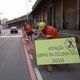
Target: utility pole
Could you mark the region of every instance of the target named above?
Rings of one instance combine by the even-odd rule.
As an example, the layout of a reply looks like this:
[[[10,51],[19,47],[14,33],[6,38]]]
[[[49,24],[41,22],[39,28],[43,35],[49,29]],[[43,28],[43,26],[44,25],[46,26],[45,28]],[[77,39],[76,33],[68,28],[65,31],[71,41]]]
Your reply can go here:
[[[28,22],[28,2],[33,2],[30,0],[26,0],[26,16]]]

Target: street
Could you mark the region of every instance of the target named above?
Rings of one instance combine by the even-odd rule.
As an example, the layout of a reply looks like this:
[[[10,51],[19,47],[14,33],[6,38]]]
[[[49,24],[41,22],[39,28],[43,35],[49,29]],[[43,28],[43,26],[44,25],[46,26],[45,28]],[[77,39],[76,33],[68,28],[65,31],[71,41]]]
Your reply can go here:
[[[0,3],[0,80],[80,80],[80,0],[1,0]]]
[[[55,65],[55,69],[54,67],[52,72],[48,72],[47,68],[48,67],[44,65],[42,66],[38,66],[36,62],[36,54],[35,50],[34,43],[29,40],[29,44],[22,36],[22,31],[21,33],[20,29],[18,34],[10,34],[10,30],[3,30],[1,35],[0,38],[0,80],[80,80],[80,64],[70,64],[69,69],[70,70],[67,70],[61,67],[64,65]]]
[[[3,31],[0,37],[0,80],[31,80],[30,77],[30,76],[27,63],[26,60],[25,53],[22,40],[21,36],[23,35],[20,34],[20,30],[18,34],[10,34],[10,31],[8,30],[4,30],[6,31]]]

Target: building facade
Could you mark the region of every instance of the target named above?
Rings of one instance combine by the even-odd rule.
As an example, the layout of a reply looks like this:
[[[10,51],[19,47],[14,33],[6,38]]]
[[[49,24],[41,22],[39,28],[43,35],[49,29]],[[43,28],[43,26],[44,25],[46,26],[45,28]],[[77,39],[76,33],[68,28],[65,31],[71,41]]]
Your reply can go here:
[[[33,22],[35,27],[35,23],[37,23],[39,21],[44,21],[49,25],[53,25],[51,26],[59,27],[57,28],[64,30],[62,29],[67,30],[80,30],[80,1],[78,0],[37,0],[37,1],[33,7],[33,12],[32,10],[31,14],[33,17]]]
[[[42,21],[46,22],[47,24],[58,28],[60,30],[62,38],[63,37],[67,37],[65,36],[70,37],[72,36],[75,37],[77,42],[80,44],[80,0],[37,0],[32,9],[33,9],[30,15],[32,16],[32,23],[35,28],[36,28],[36,26],[37,22]]]

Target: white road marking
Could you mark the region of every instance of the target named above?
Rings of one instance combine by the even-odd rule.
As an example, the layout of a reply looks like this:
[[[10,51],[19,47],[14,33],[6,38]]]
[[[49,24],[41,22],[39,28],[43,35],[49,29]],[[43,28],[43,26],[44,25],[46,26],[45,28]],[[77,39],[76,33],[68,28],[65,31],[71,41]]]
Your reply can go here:
[[[25,53],[26,53],[26,57],[27,61],[30,74],[31,78],[31,80],[37,80],[36,77],[35,73],[33,69],[32,64],[30,60],[29,55],[26,48],[25,43],[25,41],[23,39]]]
[[[8,33],[6,33],[2,35],[6,36],[11,32],[6,32]]]
[[[34,70],[36,74],[38,80],[43,80],[43,79],[38,69],[39,68],[34,68]]]
[[[29,54],[30,59],[33,60],[33,58],[32,54]]]
[[[0,36],[0,38],[13,38],[14,37],[14,38],[18,37],[22,37],[22,35],[15,35],[17,36]]]

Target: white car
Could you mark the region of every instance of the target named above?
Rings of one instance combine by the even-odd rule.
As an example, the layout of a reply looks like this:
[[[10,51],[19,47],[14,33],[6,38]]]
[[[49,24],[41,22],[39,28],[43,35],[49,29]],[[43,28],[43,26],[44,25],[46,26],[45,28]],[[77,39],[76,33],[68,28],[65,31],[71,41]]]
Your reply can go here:
[[[10,33],[18,33],[18,31],[17,27],[13,26],[12,28],[11,26]]]

